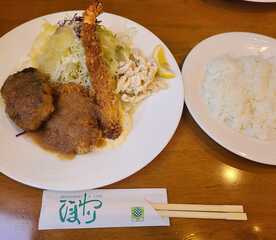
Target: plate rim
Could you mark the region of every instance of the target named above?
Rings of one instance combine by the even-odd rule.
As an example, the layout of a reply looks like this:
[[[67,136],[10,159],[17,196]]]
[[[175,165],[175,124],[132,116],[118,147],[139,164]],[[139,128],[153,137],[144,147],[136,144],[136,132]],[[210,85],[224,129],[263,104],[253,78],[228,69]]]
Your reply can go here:
[[[275,3],[276,1],[276,0],[267,0],[269,1],[265,0],[245,0],[243,1],[249,2],[262,3]]]

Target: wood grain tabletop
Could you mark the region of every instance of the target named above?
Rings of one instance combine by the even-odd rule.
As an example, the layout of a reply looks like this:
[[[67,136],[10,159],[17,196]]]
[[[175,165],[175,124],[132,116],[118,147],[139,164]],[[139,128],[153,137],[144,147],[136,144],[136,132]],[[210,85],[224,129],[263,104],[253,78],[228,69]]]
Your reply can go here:
[[[36,239],[47,240],[110,239],[114,240],[125,239],[140,240],[144,239],[197,240],[243,240],[276,239],[276,167],[258,164],[239,157],[224,149],[207,136],[197,125],[185,106],[181,121],[175,134],[170,142],[154,161],[137,173],[120,182],[111,185],[106,188],[141,188],[162,187],[167,188],[170,203],[243,204],[250,220],[241,222],[236,221],[185,219],[171,219],[171,227],[118,228],[67,230],[52,230],[38,231],[38,220],[41,206],[42,190],[32,188],[19,183],[0,174],[0,239],[7,240],[15,239],[22,240]],[[244,1],[223,0],[107,0],[104,3],[105,11],[124,16],[138,22],[148,28],[167,44],[180,64],[189,51],[200,41],[212,35],[223,32],[240,31],[261,33],[276,38],[276,4],[252,3]],[[22,1],[12,0],[0,0],[0,32],[1,36],[18,25],[36,17],[60,11],[78,9],[86,9],[90,0],[26,0]]]

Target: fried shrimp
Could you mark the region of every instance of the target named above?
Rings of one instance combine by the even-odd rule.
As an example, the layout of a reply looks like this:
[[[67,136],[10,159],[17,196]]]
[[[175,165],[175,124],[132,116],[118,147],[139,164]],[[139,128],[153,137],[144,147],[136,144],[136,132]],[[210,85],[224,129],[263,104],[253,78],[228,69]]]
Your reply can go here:
[[[84,19],[82,27],[81,36],[84,48],[85,48],[86,62],[89,72],[91,76],[93,89],[94,91],[95,101],[98,111],[98,115],[100,124],[103,131],[104,136],[111,139],[115,139],[119,137],[122,131],[121,118],[120,102],[118,97],[115,92],[116,87],[116,83],[115,79],[110,72],[107,66],[102,57],[102,53],[96,33],[96,17],[102,12],[103,6],[101,2],[97,0],[93,0],[91,4],[85,12],[84,15]]]

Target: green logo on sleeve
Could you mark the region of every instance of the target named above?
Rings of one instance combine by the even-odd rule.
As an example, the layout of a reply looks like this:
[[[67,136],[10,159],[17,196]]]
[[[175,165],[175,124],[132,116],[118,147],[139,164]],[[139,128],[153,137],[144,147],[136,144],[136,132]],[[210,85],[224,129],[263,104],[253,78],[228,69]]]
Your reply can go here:
[[[69,197],[60,199],[59,218],[59,220],[63,223],[75,223],[80,224],[82,223],[89,224],[93,223],[96,219],[97,216],[96,211],[102,207],[103,203],[98,199],[89,199],[89,195],[85,192],[83,196],[79,196],[71,198]]]
[[[134,222],[143,222],[144,220],[144,207],[132,207],[131,210],[131,220]]]

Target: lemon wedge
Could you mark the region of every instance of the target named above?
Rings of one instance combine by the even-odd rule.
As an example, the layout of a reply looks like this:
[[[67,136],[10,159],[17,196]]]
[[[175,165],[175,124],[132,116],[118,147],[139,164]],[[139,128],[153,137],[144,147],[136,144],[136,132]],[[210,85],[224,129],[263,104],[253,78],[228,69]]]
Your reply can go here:
[[[162,46],[161,45],[157,45],[154,50],[153,53],[153,57],[156,63],[157,63],[158,69],[157,73],[159,77],[163,78],[167,78],[167,79],[176,77],[175,76],[175,74],[169,70],[169,65],[165,55],[165,52]]]
[[[169,70],[165,68],[159,68],[157,74],[158,72],[158,76],[160,76],[160,77],[168,79],[176,77],[175,76],[175,74]]]
[[[168,64],[165,54],[163,47],[161,45],[157,45],[154,49],[153,54],[153,56],[158,65],[162,66],[163,67],[168,67]]]

